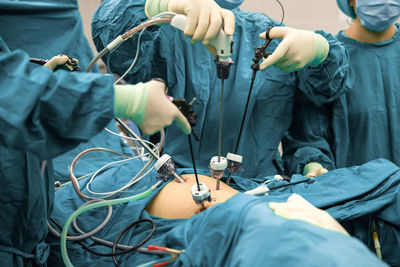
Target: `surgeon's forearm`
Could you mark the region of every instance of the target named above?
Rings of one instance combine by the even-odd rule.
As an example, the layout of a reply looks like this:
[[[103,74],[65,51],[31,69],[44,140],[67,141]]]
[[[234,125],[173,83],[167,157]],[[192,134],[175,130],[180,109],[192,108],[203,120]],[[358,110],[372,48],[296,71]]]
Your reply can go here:
[[[65,152],[81,142],[87,141],[102,129],[111,119],[113,115],[113,78],[100,74],[95,74],[60,72],[54,73],[46,67],[39,67],[32,70],[29,66],[28,55],[20,52],[8,53],[7,57],[3,57],[4,61],[0,58],[0,63],[5,67],[1,76],[0,83],[11,90],[0,90],[0,130],[0,144],[9,147],[31,151],[43,159],[48,159]]]
[[[350,89],[350,81],[348,77],[349,65],[347,54],[343,44],[336,39],[333,35],[320,31],[316,31],[328,41],[329,47],[329,52],[325,59],[319,64],[315,65],[311,64],[298,72],[299,85],[299,89],[304,92],[313,103],[319,106],[332,101],[336,99]]]

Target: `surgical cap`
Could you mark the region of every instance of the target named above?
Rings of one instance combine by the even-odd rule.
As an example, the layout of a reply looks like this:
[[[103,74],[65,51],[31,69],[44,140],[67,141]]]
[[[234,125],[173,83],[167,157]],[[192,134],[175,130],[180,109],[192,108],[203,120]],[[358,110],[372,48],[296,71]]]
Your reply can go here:
[[[215,0],[215,1],[220,7],[231,10],[241,5],[244,0]]]
[[[355,18],[355,14],[353,8],[349,5],[348,0],[337,0],[337,3],[342,12],[346,14],[348,16],[352,18]]]

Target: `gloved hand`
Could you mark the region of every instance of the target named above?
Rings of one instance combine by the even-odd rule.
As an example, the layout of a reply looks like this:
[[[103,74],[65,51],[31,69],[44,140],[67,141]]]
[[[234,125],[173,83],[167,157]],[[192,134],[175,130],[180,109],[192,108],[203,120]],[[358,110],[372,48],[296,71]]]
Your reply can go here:
[[[235,22],[234,16],[232,12],[226,9],[220,8],[215,1],[211,0],[146,0],[145,8],[146,16],[151,17],[162,12],[168,11],[186,15],[189,20],[183,33],[187,36],[192,36],[191,41],[193,43],[202,39],[203,44],[206,44],[216,36],[221,27],[222,23],[224,23],[224,30],[227,35],[233,35],[234,32]]]
[[[158,81],[152,80],[146,83],[139,83],[135,85],[114,85],[114,108],[116,117],[131,119],[145,134],[152,134],[160,130],[169,125],[174,121],[176,121],[178,125],[185,134],[190,134],[191,130],[189,123],[182,113],[178,109],[165,95],[165,83]]]
[[[75,68],[79,61],[70,57],[69,56],[60,54],[60,55],[55,56],[48,61],[44,66],[45,66],[54,71],[55,70],[59,67],[65,65],[66,68],[71,71]]]
[[[310,203],[298,194],[292,194],[287,200],[287,202],[278,203],[276,202],[270,202],[269,207],[273,210],[276,215],[283,217],[287,219],[293,219],[302,220],[308,222],[312,224],[326,229],[336,231],[348,235],[347,231],[327,212],[323,210],[317,208]]]
[[[328,172],[328,170],[324,168],[323,167],[320,163],[314,162],[309,162],[311,163],[306,164],[303,171],[303,175],[307,177],[313,178],[319,175],[321,175]]]
[[[276,49],[268,58],[264,60],[260,66],[261,70],[273,65],[285,72],[290,72],[299,70],[308,64],[317,65],[323,62],[329,53],[329,43],[322,35],[314,33],[315,32],[304,30],[299,30],[288,27],[273,27],[269,33],[269,38],[282,38],[282,40]],[[264,39],[266,38],[266,31],[258,36]]]

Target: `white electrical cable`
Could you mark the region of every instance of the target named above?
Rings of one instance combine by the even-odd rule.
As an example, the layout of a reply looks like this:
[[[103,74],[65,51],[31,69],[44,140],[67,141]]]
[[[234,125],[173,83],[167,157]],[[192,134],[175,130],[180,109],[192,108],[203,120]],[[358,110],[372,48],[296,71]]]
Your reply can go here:
[[[87,185],[87,189],[91,194],[95,195],[99,195],[106,196],[106,198],[110,198],[110,197],[123,192],[128,188],[139,181],[152,171],[154,168],[154,163],[153,166],[146,172],[142,175],[141,176],[132,178],[129,182],[122,187],[114,191],[108,192],[94,192],[89,190],[88,186],[89,184]]]
[[[154,150],[158,155],[159,153],[159,151],[157,145],[155,145],[149,141],[142,139],[135,138],[127,136],[117,133],[116,133],[112,131],[107,128],[104,128],[105,130],[114,135],[127,139],[135,141],[139,141],[140,140],[145,143],[149,145],[149,146],[153,148],[153,152]]]
[[[138,177],[135,177],[122,187],[114,191],[108,192],[94,192],[90,191],[91,194],[95,195],[99,195],[106,196],[106,198],[109,198],[115,195],[119,194],[123,192],[129,187],[133,185],[138,182],[148,174],[154,169],[154,163],[153,166],[149,169],[145,173]]]
[[[115,84],[119,83],[131,70],[136,63],[139,55],[140,47],[140,43],[141,37],[143,33],[147,28],[143,28],[145,29],[142,29],[138,37],[137,44],[136,52],[135,57],[131,65],[130,66],[120,78],[116,81],[113,83]],[[169,17],[167,18],[173,17],[178,14],[171,12],[163,12],[161,13],[156,15],[152,17],[148,20],[146,21],[150,21],[157,18],[162,18]]]
[[[176,15],[178,14],[174,12],[170,12],[166,11],[168,12],[163,12],[155,15],[150,18],[149,20],[151,20],[157,18],[170,18],[175,16]]]
[[[130,66],[120,78],[116,81],[113,83],[115,84],[119,83],[131,70],[136,63],[136,61],[137,61],[140,49],[140,40],[143,33],[146,29],[145,27],[140,33],[138,37],[136,53],[135,57],[131,65]]]
[[[106,168],[112,165],[120,163],[125,163],[133,159],[140,157],[141,156],[136,156],[131,158],[130,158],[112,162],[104,165],[96,171],[95,172],[91,177],[87,183],[86,186],[87,191],[92,194],[97,195],[108,195],[116,193],[119,189],[111,192],[95,192],[91,191],[90,186],[93,181],[99,173],[100,172]]]
[[[122,187],[116,190],[109,192],[95,192],[90,189],[90,186],[96,177],[101,171],[110,166],[116,164],[120,163],[124,163],[136,158],[140,158],[144,157],[148,158],[150,153],[145,153],[140,155],[117,161],[106,164],[100,168],[96,171],[91,173],[93,174],[90,179],[86,185],[86,188],[88,192],[94,195],[99,195],[105,198],[109,198],[117,194],[121,193],[148,174],[154,167],[154,165],[145,173],[139,177],[135,176],[126,184]],[[163,144],[156,145],[146,140],[140,140],[152,146],[152,150],[159,156],[159,147]],[[105,127],[105,130],[114,135],[131,140],[137,141],[140,139],[125,136],[121,134],[116,133],[112,131]],[[146,168],[149,166],[147,164]]]

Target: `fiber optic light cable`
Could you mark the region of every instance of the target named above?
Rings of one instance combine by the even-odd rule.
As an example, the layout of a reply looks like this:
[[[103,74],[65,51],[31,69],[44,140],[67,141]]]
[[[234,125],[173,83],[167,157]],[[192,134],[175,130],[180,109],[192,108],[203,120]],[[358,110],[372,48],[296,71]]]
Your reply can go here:
[[[94,229],[89,232],[81,234],[82,235],[72,236],[67,236],[67,240],[69,240],[76,241],[85,239],[91,237],[104,228],[111,218],[112,214],[112,207],[110,204],[108,207],[108,212],[105,219]],[[58,238],[60,238],[61,234],[56,231],[49,222],[50,221],[47,221],[49,232]],[[83,204],[83,206],[85,206],[89,205],[94,202],[105,201],[104,200],[99,200],[92,200]],[[75,219],[73,223],[76,223]]]
[[[116,48],[123,42],[130,38],[136,33],[150,26],[157,24],[166,23],[170,23],[172,19],[172,18],[171,14],[169,18],[156,17],[155,19],[152,19],[144,22],[136,27],[133,28],[124,33],[125,34],[120,35],[111,42],[92,59],[86,69],[86,72],[89,72],[96,62],[107,53],[110,51],[114,50]]]
[[[128,197],[117,199],[97,202],[80,208],[73,213],[67,220],[63,228],[61,235],[60,243],[62,259],[63,259],[65,265],[69,267],[73,266],[68,256],[66,244],[67,238],[68,230],[73,220],[83,213],[84,213],[90,210],[109,205],[113,205],[126,203],[132,201],[138,200],[148,196],[153,193],[156,188],[164,181],[160,180],[149,189],[139,194]]]
[[[142,142],[139,136],[128,126],[120,119],[119,118],[115,118],[115,119],[124,129],[130,135],[135,138],[139,139],[140,144],[152,155],[152,157],[156,159],[157,161],[160,157],[157,154],[150,149],[146,144]],[[175,171],[173,171],[172,174],[176,180],[177,179],[180,183],[182,183],[186,181]]]
[[[114,84],[118,84],[121,80],[125,78],[125,77],[133,67],[136,63],[139,55],[140,47],[140,43],[141,37],[145,29],[142,29],[138,37],[137,43],[137,47],[135,57],[128,69],[125,72],[118,80],[116,80]]]
[[[69,167],[69,173],[71,182],[76,193],[83,199],[89,200],[96,199],[96,198],[86,195],[82,192],[81,191],[77,179],[74,174],[74,167],[78,159],[82,157],[84,155],[90,152],[97,151],[107,152],[110,153],[124,157],[129,158],[130,156],[105,148],[97,147],[99,148],[94,148],[88,149],[82,152],[76,157],[75,157],[73,161]],[[146,163],[146,164],[141,170],[128,184],[132,183],[137,180],[139,179],[145,170],[149,167],[152,162],[153,161],[150,161]],[[116,194],[110,194],[110,195],[106,197],[101,197],[104,198],[108,198]],[[127,187],[124,187],[123,190],[118,190],[120,191],[116,193],[118,193],[122,192]]]

